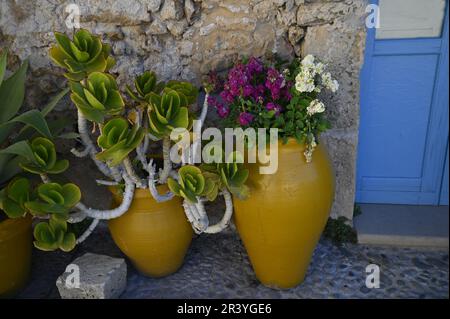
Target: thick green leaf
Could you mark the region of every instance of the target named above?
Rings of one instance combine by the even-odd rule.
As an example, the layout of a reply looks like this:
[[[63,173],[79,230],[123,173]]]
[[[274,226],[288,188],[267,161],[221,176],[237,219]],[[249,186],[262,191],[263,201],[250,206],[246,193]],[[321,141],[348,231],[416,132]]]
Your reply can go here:
[[[36,161],[32,150],[28,142],[24,141],[21,141],[14,144],[13,144],[6,148],[2,150],[0,150],[0,154],[13,154],[21,156],[31,162],[36,163]]]
[[[5,50],[3,50],[3,52],[1,56],[0,57],[0,87],[2,82],[3,81],[4,75],[6,69],[7,59],[7,51]]]
[[[47,124],[46,120],[45,120],[43,115],[40,111],[36,110],[30,110],[10,120],[10,122],[19,122],[27,125],[33,128],[44,136],[51,139],[52,135]]]
[[[12,118],[19,110],[23,102],[24,98],[26,72],[28,67],[28,61],[25,61],[13,75],[5,81],[3,81],[0,87],[0,124],[5,122]]]
[[[11,122],[5,122],[7,123],[0,124],[0,143],[1,145],[8,136],[14,127],[15,123]]]
[[[0,185],[1,185],[9,180],[16,175],[21,172],[21,167],[18,165],[25,160],[21,157],[8,154],[0,154]],[[5,159],[7,160],[3,163],[1,162]]]
[[[60,244],[60,249],[65,252],[69,252],[69,251],[73,250],[76,244],[76,238],[74,233],[66,233],[64,237],[62,242]]]

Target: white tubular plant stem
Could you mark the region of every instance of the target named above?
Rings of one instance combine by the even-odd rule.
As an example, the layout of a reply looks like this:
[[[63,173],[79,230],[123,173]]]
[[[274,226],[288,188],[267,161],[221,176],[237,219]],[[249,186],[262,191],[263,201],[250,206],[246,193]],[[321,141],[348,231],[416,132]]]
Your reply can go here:
[[[205,233],[211,233],[209,234],[217,233],[221,232],[223,230],[228,226],[232,216],[233,212],[233,207],[232,198],[230,193],[227,189],[223,189],[222,192],[225,202],[225,206],[226,206],[224,215],[220,222],[214,225],[208,227],[205,231]]]
[[[87,215],[82,211],[77,212],[73,213],[70,214],[68,219],[67,222],[72,224],[81,222],[82,221],[85,219],[86,219]]]
[[[162,195],[158,193],[158,191],[156,187],[156,182],[155,177],[156,171],[155,173],[156,168],[153,164],[153,160],[150,160],[150,161],[146,169],[149,175],[148,180],[148,187],[151,194],[155,201],[160,202],[164,202],[172,199],[174,195],[173,193],[169,191],[165,194]]]
[[[187,218],[196,234],[201,234],[208,226],[208,220],[201,217],[195,205],[190,203],[186,200],[184,200],[183,203],[183,207]]]
[[[83,242],[90,236],[97,226],[99,222],[99,219],[94,219],[86,231],[76,240],[76,244],[79,244]]]
[[[85,146],[89,151],[90,156],[100,171],[106,176],[114,179],[118,182],[119,180],[116,179],[121,177],[116,174],[113,175],[109,167],[104,163],[98,160],[95,156],[97,152],[96,148],[91,139],[89,135],[89,131],[87,127],[87,121],[83,114],[78,110],[77,115],[78,113],[78,130],[82,141]]]
[[[99,210],[87,207],[81,202],[76,205],[77,209],[83,212],[89,217],[96,219],[103,219],[107,220],[119,217],[125,213],[129,208],[134,197],[135,185],[131,179],[124,172],[123,177],[125,181],[125,189],[122,202],[117,208],[109,210]]]
[[[207,233],[212,234],[220,232],[228,226],[232,216],[233,211],[233,207],[232,198],[230,193],[227,189],[223,189],[221,193],[224,198],[226,207],[225,210],[224,215],[221,220],[221,221],[214,225],[209,226],[209,221],[203,202],[204,202],[201,198],[197,198],[198,202],[194,204],[188,202],[184,199],[183,206],[186,215],[194,230],[196,234]]]
[[[163,140],[163,158],[164,162],[163,166],[163,170],[160,171],[159,179],[159,183],[161,184],[165,184],[169,176],[172,169],[172,164],[170,158],[170,138],[168,137],[164,137]]]
[[[84,150],[80,151],[74,148],[71,149],[71,153],[76,157],[81,158],[85,157],[90,154],[90,150],[89,147],[85,147]]]
[[[128,156],[123,160],[123,164],[125,168],[126,173],[127,173],[131,180],[135,183],[137,187],[143,189],[147,188],[147,186],[145,184],[137,174],[134,169],[132,164]]]
[[[46,173],[42,173],[41,175],[40,173],[40,177],[42,181],[42,182],[46,184],[51,182],[51,181],[47,174]]]

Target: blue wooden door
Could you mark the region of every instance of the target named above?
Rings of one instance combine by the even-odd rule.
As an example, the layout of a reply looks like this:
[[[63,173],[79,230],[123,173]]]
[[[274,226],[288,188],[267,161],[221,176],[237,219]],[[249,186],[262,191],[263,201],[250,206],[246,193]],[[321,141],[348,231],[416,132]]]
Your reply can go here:
[[[356,202],[368,203],[421,204],[427,205],[448,204],[448,167],[445,171],[448,136],[448,112],[449,106],[448,79],[448,3],[440,36],[428,38],[377,39],[375,35],[376,29],[368,29],[364,66],[361,75],[361,99],[359,144],[358,149]]]

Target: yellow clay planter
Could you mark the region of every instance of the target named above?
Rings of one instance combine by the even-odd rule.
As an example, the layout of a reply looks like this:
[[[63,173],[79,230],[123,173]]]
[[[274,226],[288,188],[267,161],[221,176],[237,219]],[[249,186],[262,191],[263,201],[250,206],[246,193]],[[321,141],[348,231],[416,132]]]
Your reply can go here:
[[[115,242],[124,254],[128,256],[138,270],[145,275],[153,277],[162,277],[176,272],[181,266],[192,239],[193,232],[183,210],[181,198],[175,197],[169,201],[158,203],[151,197],[148,189],[136,189],[133,201],[128,211],[120,217],[109,221],[109,228]],[[121,196],[113,191],[115,203],[121,203]],[[158,187],[159,193],[165,193],[168,189],[164,184]]]
[[[292,288],[303,281],[315,247],[323,230],[329,215],[334,195],[334,173],[328,155],[322,144],[317,147],[313,154],[312,162],[306,163],[303,153],[305,149],[305,145],[299,145],[294,139],[290,139],[286,145],[279,142],[278,171],[271,175],[263,175],[259,174],[258,164],[249,164],[250,172],[248,182],[251,191],[250,196],[247,200],[234,199],[235,212],[234,217],[236,226],[247,251],[252,265],[257,277],[264,285],[275,288]]]
[[[12,297],[24,287],[29,277],[31,265],[32,243],[32,218],[28,216],[24,218],[8,219],[0,223],[0,298],[7,298]]]

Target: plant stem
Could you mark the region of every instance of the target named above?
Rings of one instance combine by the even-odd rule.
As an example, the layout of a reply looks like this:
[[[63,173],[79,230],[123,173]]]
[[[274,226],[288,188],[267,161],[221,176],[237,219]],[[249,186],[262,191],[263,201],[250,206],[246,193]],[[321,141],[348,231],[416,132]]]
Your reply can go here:
[[[164,163],[163,170],[160,172],[159,181],[160,184],[164,184],[167,182],[167,178],[169,177],[172,166],[170,159],[170,138],[168,137],[164,137],[163,140],[163,157]]]

